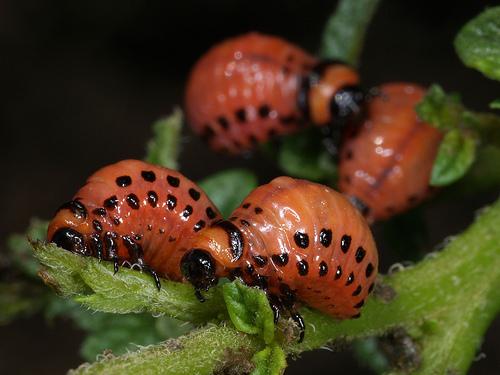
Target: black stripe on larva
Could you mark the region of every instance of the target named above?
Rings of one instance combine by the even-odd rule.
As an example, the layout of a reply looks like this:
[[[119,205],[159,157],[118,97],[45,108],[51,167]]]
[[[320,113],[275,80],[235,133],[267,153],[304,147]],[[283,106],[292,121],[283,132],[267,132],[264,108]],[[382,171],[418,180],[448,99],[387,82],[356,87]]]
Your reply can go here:
[[[242,219],[241,221],[240,219],[240,223],[244,226],[248,226],[246,227],[250,226],[250,223],[246,220]]]
[[[114,217],[113,220],[113,222],[115,226],[119,226],[121,223],[121,218],[117,217]]]
[[[116,178],[116,184],[120,187],[126,187],[130,185],[131,185],[132,181],[131,177],[126,175],[122,176],[120,176]]]
[[[262,267],[266,265],[268,261],[268,258],[264,256],[256,255],[252,257],[255,263],[258,267]]]
[[[205,223],[206,224],[204,220],[199,220],[194,226],[193,228],[195,232],[197,232],[201,230],[201,229],[205,227]]]
[[[270,107],[268,105],[264,104],[265,105],[261,105],[258,109],[259,116],[263,119],[268,117],[270,112]]]
[[[319,236],[320,242],[324,247],[329,247],[332,241],[332,231],[329,229],[323,228],[320,232]]]
[[[351,236],[347,235],[343,235],[341,239],[341,248],[342,252],[347,253],[347,252],[349,249],[351,242]]]
[[[68,209],[74,214],[76,218],[80,219],[88,217],[87,216],[87,210],[85,206],[80,202],[76,200],[72,200],[61,205],[57,211],[63,210],[64,209]]]
[[[254,212],[257,214],[259,214],[263,212],[263,209],[259,207],[255,207]]]
[[[365,273],[365,275],[368,279],[371,276],[374,270],[374,267],[372,263],[369,263],[366,268]]]
[[[246,122],[247,118],[246,117],[246,112],[245,108],[241,108],[235,111],[235,116],[238,121],[242,123]]]
[[[361,247],[361,246],[357,248],[355,255],[355,259],[357,263],[361,263],[364,258],[366,254],[366,252],[363,247]]]
[[[246,203],[242,205],[242,208],[247,209],[250,207],[251,203]]]
[[[170,194],[168,194],[166,204],[167,202],[167,207],[169,210],[173,210],[176,207],[177,203],[177,198],[174,196]]]
[[[231,249],[234,261],[240,259],[243,253],[243,237],[239,229],[231,222],[227,220],[222,220],[214,224],[227,232],[229,245]]]
[[[92,211],[93,213],[93,214],[103,217],[106,215],[106,210],[102,207],[98,207],[100,208],[97,208]]]
[[[126,200],[129,206],[133,209],[139,209],[140,203],[138,196],[132,193],[128,195],[127,194]]]
[[[337,267],[336,272],[334,278],[336,280],[340,279],[340,278],[342,275],[342,269],[340,265],[338,266]]]
[[[305,249],[306,248],[309,246],[309,238],[307,234],[299,231],[297,231],[294,235],[294,240],[298,247]]]
[[[221,116],[217,118],[217,121],[224,130],[227,130],[229,127],[229,123],[227,119],[225,117]]]
[[[194,201],[198,201],[201,195],[199,191],[195,190],[194,188],[190,188],[188,191],[188,192],[190,196]]]
[[[141,174],[142,178],[146,181],[149,182],[153,182],[156,180],[156,176],[154,172],[152,171],[142,171]]]
[[[176,177],[169,175],[167,177],[167,181],[170,186],[175,187],[179,187],[180,183],[180,179]]]
[[[347,280],[345,285],[347,286],[353,283],[354,281],[354,275],[352,271],[348,276]]]
[[[157,193],[154,191],[148,191],[147,195],[148,203],[149,203],[151,207],[155,208],[157,207],[158,197]]]
[[[92,222],[94,230],[96,230],[98,232],[102,232],[102,224],[97,220],[93,220]]]
[[[322,261],[319,266],[319,275],[320,277],[325,276],[328,272],[328,266],[326,262],[324,261]]]
[[[118,205],[118,200],[116,195],[114,195],[104,200],[103,205],[106,209],[110,209],[111,210],[115,209]]]
[[[357,296],[361,293],[362,289],[362,286],[361,285],[357,285],[359,286],[353,291],[352,296]]]
[[[364,305],[365,301],[363,300],[360,301],[360,302],[355,305],[354,304],[354,308],[358,309],[362,307]]]
[[[214,219],[216,217],[216,213],[215,212],[211,207],[207,207],[205,211],[208,218],[210,219]]]
[[[184,218],[188,218],[193,212],[193,207],[190,205],[186,205],[186,206],[183,211],[182,214],[182,215]]]
[[[296,263],[299,275],[304,276],[306,276],[308,273],[308,262],[305,260],[301,260]]]
[[[276,254],[272,255],[272,260],[276,265],[281,266],[286,266],[287,262],[288,264],[289,257],[288,259],[288,254],[284,253],[280,253],[282,254]]]

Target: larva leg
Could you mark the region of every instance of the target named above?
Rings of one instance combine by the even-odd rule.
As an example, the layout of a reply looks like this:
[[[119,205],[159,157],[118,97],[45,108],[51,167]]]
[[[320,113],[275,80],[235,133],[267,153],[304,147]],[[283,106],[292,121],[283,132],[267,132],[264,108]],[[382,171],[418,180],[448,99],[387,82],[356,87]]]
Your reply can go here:
[[[283,306],[281,302],[279,297],[273,294],[268,294],[268,297],[271,309],[273,310],[274,319],[274,323],[277,324],[278,323]]]
[[[298,341],[299,343],[303,341],[305,333],[305,324],[303,319],[301,315],[296,311],[295,306],[296,297],[294,291],[290,289],[288,285],[284,284],[281,284],[280,287],[281,294],[280,299],[282,301],[283,305],[289,312],[292,319],[298,327],[300,332]]]
[[[149,265],[144,262],[143,253],[142,247],[133,239],[129,236],[123,236],[122,238],[125,245],[128,251],[130,258],[134,264],[138,264],[143,272],[149,273],[153,277],[156,286],[159,291],[161,288],[161,284],[158,276],[155,270],[150,267]]]

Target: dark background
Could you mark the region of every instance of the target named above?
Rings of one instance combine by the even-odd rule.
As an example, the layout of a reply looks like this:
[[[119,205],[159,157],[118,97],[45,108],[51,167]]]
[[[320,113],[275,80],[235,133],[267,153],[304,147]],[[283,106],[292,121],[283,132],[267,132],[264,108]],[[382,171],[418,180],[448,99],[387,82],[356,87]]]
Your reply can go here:
[[[334,1],[169,1],[110,1],[2,0],[0,4],[0,113],[3,177],[0,189],[2,208],[0,231],[2,243],[9,232],[25,230],[31,215],[49,219],[61,202],[68,200],[90,174],[101,166],[126,158],[143,158],[145,143],[151,134],[149,125],[181,102],[186,75],[195,60],[213,44],[227,37],[252,30],[280,35],[313,52],[317,49],[324,22],[335,5]],[[464,67],[453,50],[452,41],[460,26],[493,2],[475,0],[456,2],[384,0],[367,35],[360,71],[366,86],[393,80],[415,81],[424,84],[439,82],[447,90],[459,91],[467,105],[478,110],[486,110],[489,102],[498,96],[498,83],[487,80],[479,73]],[[48,328],[39,316],[0,328],[0,373],[62,373],[82,361],[77,354],[81,333],[68,322],[58,321]],[[186,131],[181,159],[182,171],[194,181],[222,168],[241,166],[254,169],[263,183],[280,173],[277,168],[259,154],[251,159],[232,159],[212,154],[205,145]],[[436,244],[446,236],[460,231],[470,223],[476,209],[496,198],[497,192],[493,192],[451,203],[438,201],[425,207],[425,215],[429,223],[431,243]],[[357,366],[348,353],[336,354],[324,350],[305,354],[301,360],[291,364],[288,374],[342,371],[369,373]],[[488,334],[481,350],[488,358],[473,364],[471,374],[494,374],[500,370],[499,331],[498,319]],[[393,259],[384,255],[382,272]]]

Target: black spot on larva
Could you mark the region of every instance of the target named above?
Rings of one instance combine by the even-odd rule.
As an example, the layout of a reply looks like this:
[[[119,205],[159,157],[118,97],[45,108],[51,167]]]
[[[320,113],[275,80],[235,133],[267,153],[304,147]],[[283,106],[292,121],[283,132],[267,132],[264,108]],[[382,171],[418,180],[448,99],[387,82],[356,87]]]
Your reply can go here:
[[[257,255],[252,257],[255,263],[258,267],[262,267],[266,265],[268,261],[268,258],[264,256]]]
[[[209,219],[214,219],[216,217],[216,213],[215,212],[211,207],[207,207],[206,210],[206,214]]]
[[[241,123],[242,123],[246,122],[247,118],[246,117],[246,112],[245,108],[241,108],[235,111],[235,116],[237,120]]]
[[[169,242],[175,242],[176,240],[176,238],[172,236],[169,236],[168,241]]]
[[[187,204],[182,213],[182,215],[184,218],[188,218],[193,212],[193,210],[192,206],[188,205]]]
[[[372,292],[374,287],[374,283],[372,283],[369,287],[368,292],[371,293]]]
[[[104,208],[100,207],[95,209],[92,212],[96,215],[103,217],[106,215],[106,210]]]
[[[126,175],[115,178],[117,179],[116,180],[116,184],[120,187],[126,187],[130,185],[131,185],[132,181],[131,177]]]
[[[297,267],[299,275],[304,276],[306,276],[308,273],[308,263],[306,260],[302,260],[297,262]]]
[[[325,276],[328,272],[328,266],[326,262],[324,261],[322,261],[319,266],[319,275],[320,277]]]
[[[100,222],[97,220],[93,220],[92,222],[94,230],[96,230],[98,232],[102,232],[102,226],[101,222]]]
[[[114,217],[113,220],[113,222],[115,226],[119,226],[121,223],[121,219],[118,217]]]
[[[200,197],[200,192],[194,189],[195,188],[190,188],[188,192],[190,196],[193,200],[198,201]]]
[[[417,202],[418,198],[418,196],[416,195],[410,195],[408,198],[408,203],[413,204]]]
[[[205,222],[206,221],[200,220],[194,225],[194,228],[193,228],[195,232],[197,232],[203,228],[204,226],[205,228]]]
[[[259,116],[262,118],[266,118],[268,117],[270,112],[270,108],[269,106],[264,104],[265,105],[261,105],[258,110]]]
[[[340,265],[338,266],[337,267],[334,279],[336,280],[340,279],[340,278],[342,275],[342,269]]]
[[[225,130],[227,130],[229,127],[229,123],[227,119],[225,117],[221,116],[217,118],[217,121],[221,127]]]
[[[298,247],[305,249],[306,248],[309,246],[309,238],[307,234],[299,231],[297,231],[294,235],[294,240]]]
[[[259,214],[263,212],[263,209],[259,207],[255,207],[254,212],[257,214]]]
[[[106,209],[110,209],[111,210],[115,209],[118,205],[118,200],[116,195],[114,195],[104,200],[103,205]]]
[[[357,285],[359,286],[353,291],[352,296],[357,296],[361,293],[362,289],[362,286],[361,285]]]
[[[332,232],[330,229],[326,229],[324,228],[320,231],[319,240],[320,238],[320,243],[325,247],[331,246],[330,245],[332,241]]]
[[[179,187],[180,183],[180,179],[176,177],[169,175],[167,177],[167,182],[168,182],[170,186],[175,187]]]
[[[250,207],[251,203],[246,203],[242,205],[242,208],[247,209]]]
[[[173,210],[177,205],[177,198],[174,196],[170,194],[168,194],[166,204],[167,202],[167,207],[169,210]]]
[[[364,305],[365,301],[363,300],[360,301],[360,302],[355,305],[354,304],[354,308],[358,309],[362,307]]]
[[[136,234],[133,236],[134,240],[139,241],[142,239],[142,235],[140,234]]]
[[[248,226],[246,227],[250,226],[250,223],[246,220],[242,219],[241,221],[240,219],[240,223],[244,226]]]
[[[287,264],[289,259],[288,254],[284,253],[280,253],[282,254],[276,254],[272,255],[272,260],[276,265],[280,266],[284,266]]]
[[[352,271],[348,276],[347,280],[345,285],[347,286],[353,283],[354,281],[354,275]]]
[[[160,228],[159,230],[159,234],[164,234],[165,233],[165,229],[164,228]]]
[[[131,193],[132,194],[127,195],[126,200],[129,206],[133,209],[139,209],[140,203],[139,199],[138,198],[135,194]]]
[[[342,252],[347,253],[347,252],[349,249],[351,242],[351,236],[347,235],[343,235],[341,239],[341,248]]]
[[[215,132],[209,124],[205,125],[201,134],[201,138],[205,141],[209,141],[211,139],[215,136]]]
[[[150,206],[154,208],[157,207],[158,197],[157,193],[153,191],[148,191],[147,196],[148,202],[150,205]]]
[[[154,172],[152,171],[142,171],[141,174],[142,178],[146,181],[149,182],[153,182],[156,180],[156,176]]]
[[[254,265],[248,264],[246,268],[246,272],[250,275],[253,275],[255,271],[254,267],[252,266]]]
[[[268,278],[269,277],[258,274],[255,277],[255,285],[259,287],[261,289],[266,290],[268,287]]]
[[[364,258],[366,254],[366,252],[363,247],[361,247],[361,246],[357,248],[355,255],[355,259],[357,263],[361,263]]]
[[[87,210],[85,206],[82,203],[75,199],[71,201],[67,202],[60,206],[58,210],[68,209],[79,219],[88,217],[87,216]]]
[[[152,230],[152,225],[150,224],[147,225],[147,230],[150,231]]]
[[[374,270],[374,267],[372,263],[369,263],[366,268],[365,273],[365,274],[368,279],[372,274]]]

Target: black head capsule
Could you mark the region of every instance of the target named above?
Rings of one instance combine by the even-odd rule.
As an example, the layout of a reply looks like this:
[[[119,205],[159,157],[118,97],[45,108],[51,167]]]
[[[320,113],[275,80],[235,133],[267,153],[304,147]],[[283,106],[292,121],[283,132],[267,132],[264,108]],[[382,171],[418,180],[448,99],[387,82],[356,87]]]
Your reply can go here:
[[[53,235],[50,241],[56,244],[57,246],[77,254],[84,255],[91,255],[91,251],[87,246],[84,239],[83,235],[79,232],[73,229],[65,227],[57,230]]]
[[[207,290],[212,286],[216,285],[218,281],[217,277],[215,276],[216,266],[213,258],[208,252],[201,249],[192,249],[185,254],[181,260],[180,266],[182,275],[194,286],[196,295],[202,303],[204,299],[200,292],[202,290]]]
[[[365,93],[360,87],[356,85],[346,86],[339,89],[332,97],[330,101],[330,107],[331,117],[334,123],[339,121],[343,122],[352,116],[356,116],[362,112],[363,105],[365,101]]]

